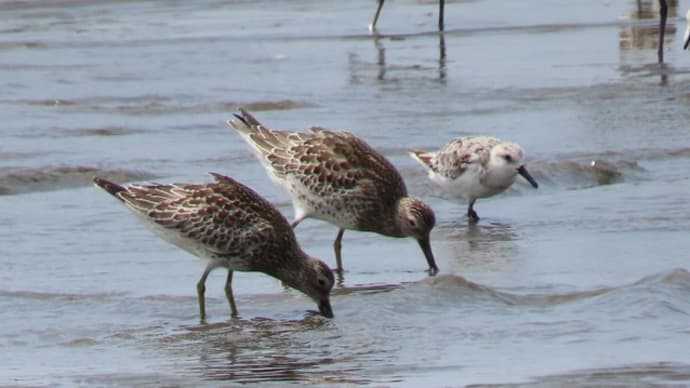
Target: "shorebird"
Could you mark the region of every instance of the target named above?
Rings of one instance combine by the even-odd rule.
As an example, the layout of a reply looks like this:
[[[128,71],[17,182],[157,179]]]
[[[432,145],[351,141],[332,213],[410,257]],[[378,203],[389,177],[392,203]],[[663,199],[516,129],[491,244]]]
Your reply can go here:
[[[286,191],[291,196],[294,213],[293,228],[308,216],[323,220],[340,227],[334,243],[337,271],[342,274],[341,242],[345,229],[372,232],[392,237],[411,237],[416,239],[426,258],[431,276],[438,272],[430,244],[430,233],[435,224],[434,211],[421,200],[408,196],[406,187],[400,174],[390,162],[365,142],[349,132],[334,131],[319,127],[313,127],[310,132],[300,132],[273,130],[266,127],[245,110],[241,109],[235,116],[238,120],[231,120],[226,123],[236,130],[251,147],[274,183]]]
[[[475,201],[479,198],[485,198],[502,192],[512,185],[515,180],[517,173],[521,175],[535,188],[539,187],[537,183],[527,171],[524,165],[524,151],[519,145],[502,141],[492,137],[479,136],[475,137],[463,137],[452,140],[435,152],[429,152],[418,150],[412,150],[409,154],[427,170],[430,180],[441,187],[445,191],[451,194],[459,196],[470,202],[466,213],[471,222],[479,221],[479,216],[473,208]]]
[[[232,178],[210,172],[214,179],[212,183],[188,183],[140,185],[134,184],[124,187],[99,177],[94,177],[94,183],[121,201],[163,239],[190,253],[210,261],[197,284],[198,298],[201,320],[205,320],[205,284],[207,277],[212,270],[221,267],[228,269],[225,291],[233,317],[239,316],[232,289],[233,271],[256,271],[265,273],[304,293],[316,301],[320,314],[329,318],[333,317],[329,296],[334,283],[333,273],[325,263],[304,253],[296,241],[294,233],[288,222],[274,206],[255,192]]]
[[[377,0],[377,7],[372,21],[369,26],[369,31],[373,33],[376,29],[376,24],[378,20],[384,1],[385,0]],[[438,23],[439,31],[444,31],[444,6],[445,0],[439,0],[439,19]]]

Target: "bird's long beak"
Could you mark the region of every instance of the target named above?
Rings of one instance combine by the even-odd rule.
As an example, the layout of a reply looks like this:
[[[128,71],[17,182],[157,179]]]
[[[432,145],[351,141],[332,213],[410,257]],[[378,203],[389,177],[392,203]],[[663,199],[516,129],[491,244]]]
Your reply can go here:
[[[683,48],[686,49],[687,49],[690,43],[690,26],[687,27],[684,38],[684,43]]]
[[[538,184],[535,179],[531,176],[523,165],[517,169],[518,173],[526,179],[535,189],[538,188]]]
[[[425,256],[429,266],[429,272],[431,276],[436,275],[438,271],[432,251],[429,238],[428,236],[425,238],[419,239],[418,242]]]
[[[328,318],[333,318],[334,316],[329,299],[325,299],[318,303],[319,312],[325,317]]]

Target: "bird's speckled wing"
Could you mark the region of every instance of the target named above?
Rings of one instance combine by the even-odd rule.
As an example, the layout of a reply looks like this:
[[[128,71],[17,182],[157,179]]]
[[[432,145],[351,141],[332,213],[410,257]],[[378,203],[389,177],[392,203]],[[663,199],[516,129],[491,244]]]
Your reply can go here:
[[[240,114],[234,115],[238,120],[229,121],[228,125],[237,130],[253,149],[273,181],[287,191],[293,199],[296,219],[306,216],[311,216],[331,222],[344,228],[354,228],[360,230],[372,230],[393,235],[400,232],[387,230],[395,227],[392,218],[399,199],[408,194],[401,176],[391,163],[365,142],[349,132],[328,130],[320,127],[313,127],[309,132],[299,132],[268,129],[246,111],[240,109]]]
[[[334,131],[319,127],[313,127],[310,132],[299,132],[268,129],[246,111],[240,110],[242,116],[236,115],[240,122],[232,121],[227,123],[239,132],[254,149],[274,179],[285,185],[287,180],[294,180],[310,190],[319,191],[319,195],[326,197],[337,194],[339,198],[352,198],[356,197],[379,198],[371,195],[371,191],[385,191],[386,196],[397,198],[408,194],[401,176],[390,162],[362,140],[348,132]]]
[[[408,194],[402,178],[396,168],[384,157],[361,139],[348,132],[333,131],[320,127],[311,127],[312,134],[306,134],[309,138],[299,143],[293,144],[288,151],[292,156],[291,166],[287,171],[300,180],[303,184],[315,187],[330,187],[336,190],[347,191],[354,197],[360,195],[372,197],[371,192],[376,191],[381,197],[391,197],[396,199]],[[273,163],[280,161],[276,159]]]
[[[201,243],[208,251],[220,256],[248,255],[247,247],[261,248],[264,242],[278,238],[282,240],[291,238],[293,232],[284,217],[267,201],[250,189],[231,178],[213,173],[215,183],[199,184],[167,184],[131,185],[118,194],[127,206],[157,225],[176,232],[179,236]]]
[[[471,164],[477,164],[484,167],[489,161],[491,148],[500,142],[500,140],[492,137],[478,136],[480,137],[463,137],[452,140],[446,144],[437,152],[433,154],[428,163],[429,168],[436,173],[450,179],[454,179],[463,174]]]

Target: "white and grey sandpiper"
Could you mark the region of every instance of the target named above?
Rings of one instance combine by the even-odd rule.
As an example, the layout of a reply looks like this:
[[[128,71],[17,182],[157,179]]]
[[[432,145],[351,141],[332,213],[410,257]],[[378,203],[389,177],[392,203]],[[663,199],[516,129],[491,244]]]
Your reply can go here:
[[[213,183],[190,183],[131,185],[124,187],[99,177],[94,178],[95,184],[121,201],[163,239],[194,255],[207,259],[209,263],[197,284],[198,299],[201,319],[205,320],[205,283],[208,275],[215,268],[223,267],[228,269],[225,291],[233,317],[238,315],[232,288],[233,271],[256,271],[265,273],[306,294],[315,301],[321,314],[326,317],[333,317],[329,295],[334,283],[333,272],[326,264],[302,251],[288,222],[274,206],[255,192],[232,178],[211,172],[214,179]]]
[[[470,220],[474,222],[478,221],[479,217],[473,207],[476,199],[489,197],[504,191],[514,183],[517,174],[522,175],[535,189],[539,185],[528,172],[524,163],[525,152],[522,147],[514,143],[503,142],[496,138],[485,136],[461,137],[452,140],[435,152],[412,150],[409,154],[427,170],[430,180],[439,186],[446,192],[452,195],[460,196],[469,202],[467,213]]]
[[[346,229],[373,232],[392,237],[411,237],[417,240],[427,260],[430,274],[434,275],[438,272],[430,244],[430,233],[435,224],[434,211],[421,200],[408,196],[406,187],[401,176],[390,162],[365,142],[349,132],[334,131],[315,126],[308,132],[281,131],[267,128],[245,110],[241,109],[235,116],[237,120],[228,121],[228,125],[236,130],[251,147],[273,181],[290,195],[294,210],[293,228],[308,216],[332,223],[340,228],[334,242],[337,270],[342,273],[341,240]]]

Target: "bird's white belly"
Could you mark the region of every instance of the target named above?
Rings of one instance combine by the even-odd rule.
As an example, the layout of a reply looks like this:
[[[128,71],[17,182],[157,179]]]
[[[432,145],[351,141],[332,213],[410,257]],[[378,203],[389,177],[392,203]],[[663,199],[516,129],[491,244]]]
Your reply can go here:
[[[470,168],[462,174],[453,179],[434,173],[430,174],[430,179],[440,187],[445,192],[453,196],[462,198],[468,201],[479,198],[485,198],[504,191],[506,187],[489,186],[483,183],[480,179],[480,170],[477,168]]]
[[[295,219],[302,219],[306,217],[316,218],[330,223],[344,229],[356,229],[357,225],[357,218],[355,213],[352,208],[356,203],[347,203],[343,200],[338,200],[331,197],[323,197],[312,192],[299,187],[293,187],[290,191],[295,215]]]

